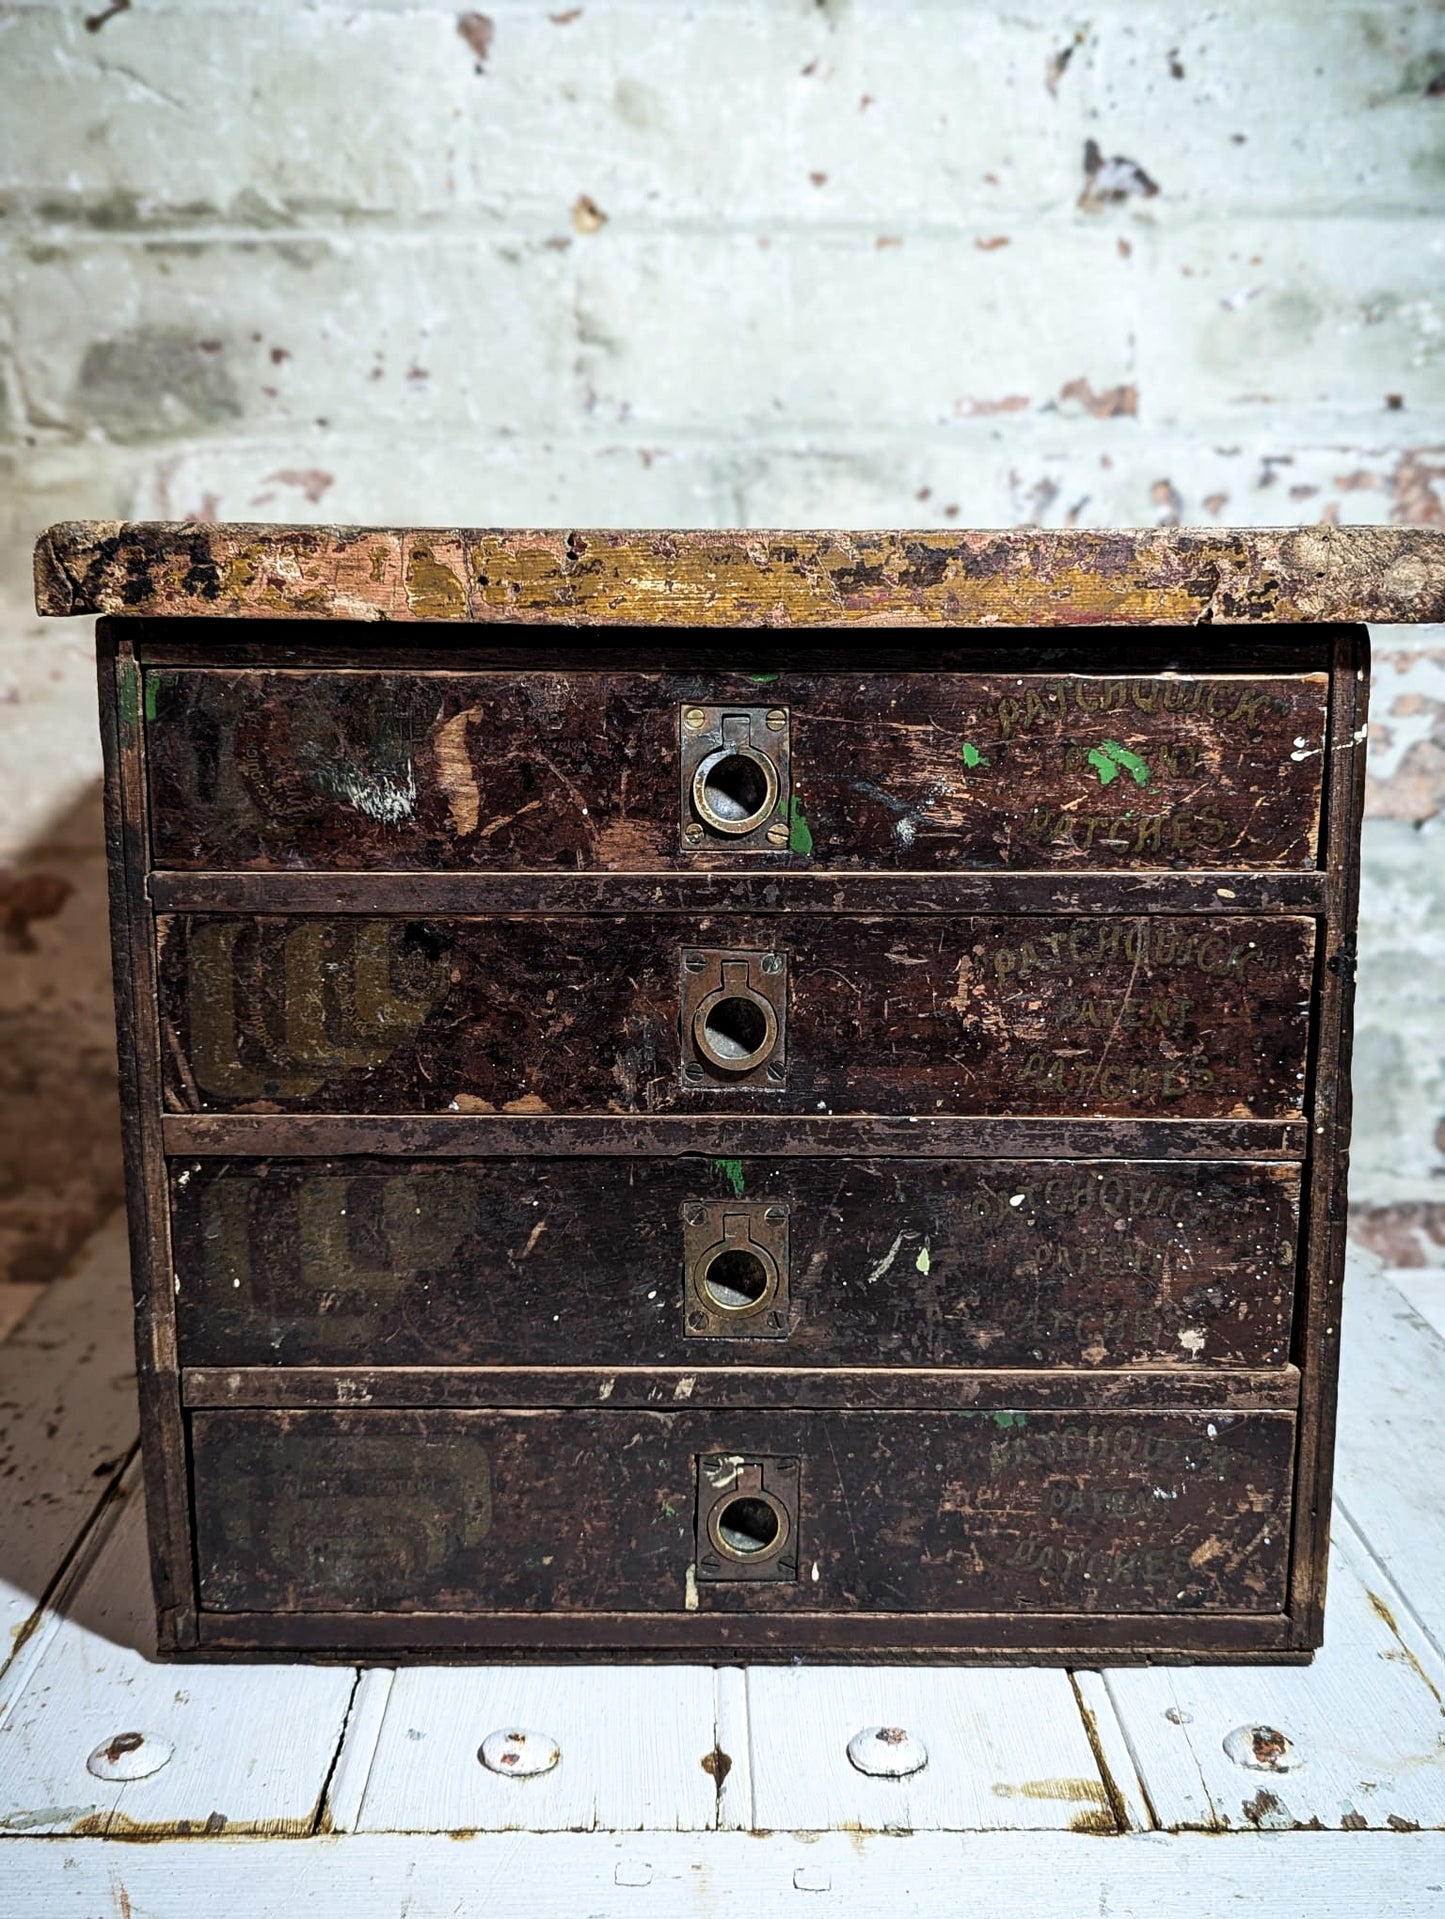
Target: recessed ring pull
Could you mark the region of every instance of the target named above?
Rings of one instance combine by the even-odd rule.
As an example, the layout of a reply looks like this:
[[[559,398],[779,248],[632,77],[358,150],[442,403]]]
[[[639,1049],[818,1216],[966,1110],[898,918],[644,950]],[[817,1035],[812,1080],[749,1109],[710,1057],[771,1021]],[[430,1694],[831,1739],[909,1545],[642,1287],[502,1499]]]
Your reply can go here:
[[[745,1073],[760,1065],[776,1044],[778,1036],[777,1015],[768,1001],[748,987],[746,965],[735,964],[724,967],[725,983],[702,1000],[693,1017],[693,1032],[697,1049],[708,1062],[722,1072]]]
[[[681,842],[683,851],[725,853],[786,852],[789,842],[789,810],[791,795],[790,717],[786,707],[754,708],[695,705],[685,703],[680,712]]]
[[[692,1089],[744,1087],[779,1091],[786,1086],[786,957],[780,952],[722,952],[704,949],[685,949],[682,958],[681,997],[682,1081]]]
[[[778,1201],[718,1200],[686,1202],[681,1209],[684,1226],[684,1311],[687,1336],[728,1340],[787,1339],[792,1329],[788,1283],[790,1207]]]
[[[728,745],[708,755],[699,765],[692,780],[692,806],[707,827],[717,833],[733,836],[749,834],[766,823],[776,807],[779,789],[778,769],[770,759],[746,746]]]

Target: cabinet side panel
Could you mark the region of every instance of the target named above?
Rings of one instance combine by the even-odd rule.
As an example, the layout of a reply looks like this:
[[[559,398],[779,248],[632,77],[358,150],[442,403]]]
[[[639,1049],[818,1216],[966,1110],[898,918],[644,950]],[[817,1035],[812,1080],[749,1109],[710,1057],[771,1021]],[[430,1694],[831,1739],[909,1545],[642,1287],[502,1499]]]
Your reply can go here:
[[[137,1372],[152,1574],[156,1600],[158,1649],[163,1653],[185,1651],[195,1644],[193,1556],[175,1334],[167,1196],[160,1124],[161,1090],[153,928],[145,884],[149,864],[140,674],[122,623],[105,620],[97,628],[97,656],[105,783],[105,813],[127,1204],[136,1323]]]
[[[1304,1376],[1297,1471],[1290,1607],[1301,1645],[1315,1647],[1322,1642],[1338,1376],[1341,1303],[1347,1229],[1348,1154],[1352,1105],[1350,1077],[1369,673],[1369,638],[1365,627],[1343,629],[1336,638],[1332,676],[1323,845],[1329,885],[1325,921],[1316,948],[1316,1047],[1311,1072],[1309,1109],[1311,1117],[1297,1357]]]

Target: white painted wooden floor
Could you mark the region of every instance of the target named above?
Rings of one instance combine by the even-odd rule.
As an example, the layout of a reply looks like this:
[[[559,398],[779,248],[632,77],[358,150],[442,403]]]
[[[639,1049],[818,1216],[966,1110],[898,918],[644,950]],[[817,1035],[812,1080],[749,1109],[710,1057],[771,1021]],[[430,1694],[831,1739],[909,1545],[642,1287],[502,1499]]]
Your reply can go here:
[[[1445,1916],[1445,1284],[1414,1276],[1415,1307],[1376,1265],[1358,1258],[1350,1271],[1335,1543],[1327,1645],[1314,1667],[1087,1671],[902,1669],[417,1669],[161,1666],[151,1660],[122,1228],[113,1222],[0,1349],[0,1919],[286,1919],[333,1912],[351,1918],[676,1919],[848,1913],[1066,1919],[1205,1919],[1251,1907],[1288,1915]],[[865,1777],[845,1756],[855,1731],[901,1724],[927,1745],[928,1765],[904,1781]],[[476,1759],[487,1733],[519,1724],[555,1739],[562,1761],[537,1778],[497,1777]],[[1284,1770],[1248,1766],[1256,1726],[1285,1734]]]

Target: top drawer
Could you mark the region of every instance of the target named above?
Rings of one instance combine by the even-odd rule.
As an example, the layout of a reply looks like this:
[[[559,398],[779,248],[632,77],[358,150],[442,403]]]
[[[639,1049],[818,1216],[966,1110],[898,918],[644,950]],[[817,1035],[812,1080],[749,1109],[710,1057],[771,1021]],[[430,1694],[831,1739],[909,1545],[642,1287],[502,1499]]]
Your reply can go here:
[[[1310,868],[1317,862],[1328,675],[812,671],[784,674],[221,669],[148,668],[144,691],[155,864],[161,868],[679,870],[802,861],[836,869]]]

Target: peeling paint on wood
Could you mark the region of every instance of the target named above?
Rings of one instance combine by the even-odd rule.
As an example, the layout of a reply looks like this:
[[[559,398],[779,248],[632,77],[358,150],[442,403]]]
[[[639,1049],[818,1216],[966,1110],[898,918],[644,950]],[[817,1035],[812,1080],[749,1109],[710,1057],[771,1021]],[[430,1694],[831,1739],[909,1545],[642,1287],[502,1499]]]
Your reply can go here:
[[[1417,622],[1445,619],[1445,534],[1428,527],[1331,527],[1221,531],[1171,528],[1122,533],[1030,530],[919,533],[502,531],[365,529],[88,522],[51,527],[36,548],[36,601],[41,614],[150,614],[677,627],[762,627],[1153,624],[1350,621]]]

